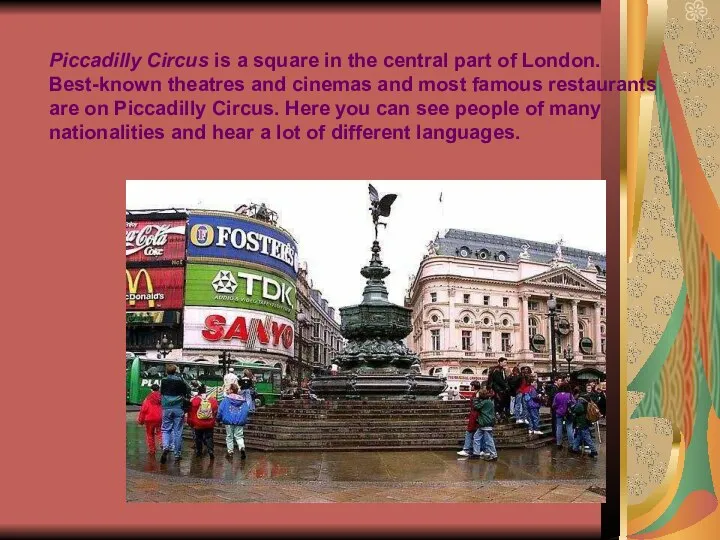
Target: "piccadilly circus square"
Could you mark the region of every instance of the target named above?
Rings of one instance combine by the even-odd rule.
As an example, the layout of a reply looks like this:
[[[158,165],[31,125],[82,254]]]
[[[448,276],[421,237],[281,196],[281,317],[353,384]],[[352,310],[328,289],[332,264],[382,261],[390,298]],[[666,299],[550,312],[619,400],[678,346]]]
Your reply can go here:
[[[490,502],[605,503],[606,469],[606,367],[606,327],[614,322],[606,307],[605,182],[510,181],[388,181],[371,179],[339,181],[126,181],[126,501],[131,502]]]

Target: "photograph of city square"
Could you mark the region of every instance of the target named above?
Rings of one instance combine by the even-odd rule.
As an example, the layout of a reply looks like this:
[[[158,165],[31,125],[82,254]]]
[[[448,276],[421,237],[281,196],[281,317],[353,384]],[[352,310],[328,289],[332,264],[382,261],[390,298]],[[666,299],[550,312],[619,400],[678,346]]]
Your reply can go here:
[[[375,179],[334,181],[126,181],[126,498],[128,502],[605,502],[606,468],[606,324],[606,232],[604,181],[393,181]]]

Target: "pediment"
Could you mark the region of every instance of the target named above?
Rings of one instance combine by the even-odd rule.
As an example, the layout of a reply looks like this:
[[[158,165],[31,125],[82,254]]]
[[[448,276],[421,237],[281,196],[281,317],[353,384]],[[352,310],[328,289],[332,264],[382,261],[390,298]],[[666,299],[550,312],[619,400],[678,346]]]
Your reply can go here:
[[[521,283],[529,284],[589,291],[592,292],[605,293],[604,289],[586,278],[578,272],[565,266],[564,268],[554,269],[526,279]]]

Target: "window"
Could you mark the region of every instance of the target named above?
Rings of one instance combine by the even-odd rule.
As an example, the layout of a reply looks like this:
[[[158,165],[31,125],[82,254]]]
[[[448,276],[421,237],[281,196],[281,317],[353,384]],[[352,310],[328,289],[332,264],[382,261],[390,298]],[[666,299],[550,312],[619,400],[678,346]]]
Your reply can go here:
[[[467,304],[470,303],[470,294],[464,294],[463,297],[463,302]]]
[[[601,317],[604,317],[605,315],[605,308],[603,307],[600,308],[600,313]]]
[[[604,338],[601,338],[601,351],[604,355],[605,354],[606,348],[606,338],[602,337]]]
[[[483,324],[488,325],[490,324],[490,319],[487,317],[486,316],[483,320]]]
[[[509,303],[509,298],[505,297],[504,296],[502,300],[503,304],[503,307],[508,307]]]
[[[606,332],[605,325],[601,325],[600,328],[600,332],[601,336],[604,336]]]
[[[439,319],[440,318],[436,315],[432,315],[431,319],[433,323],[434,322],[437,323]]]
[[[537,334],[537,321],[534,317],[530,317],[528,320],[529,337],[531,338],[535,335]]]
[[[538,302],[536,301],[528,301],[528,310],[531,311],[537,311],[538,309]]]
[[[432,347],[431,347],[433,351],[436,351],[440,350],[440,339],[439,330],[431,330],[431,337]]]
[[[582,340],[585,336],[585,330],[584,325],[582,322],[578,322],[579,335],[579,339],[581,339]]]
[[[586,307],[584,306],[579,306],[578,309],[578,314],[581,315],[585,315],[586,313]]]
[[[463,323],[468,324],[470,323],[470,317],[466,315],[462,320],[463,320]]]
[[[487,306],[490,302],[490,296],[483,296],[483,304]]]
[[[430,296],[431,302],[436,302],[437,300],[437,293],[433,292],[429,294],[431,295]]]
[[[470,368],[466,368],[462,370],[462,374],[469,375],[473,375],[474,373],[472,369]],[[469,387],[468,388],[469,390]]]
[[[318,323],[314,323],[313,328],[313,337],[318,338],[319,338],[320,334],[320,324]]]
[[[504,326],[508,326],[509,324],[509,323],[508,319],[503,319],[502,324]]]
[[[319,348],[316,344],[313,348],[313,359],[315,363],[318,363],[319,361]]]
[[[481,336],[482,343],[482,347],[484,351],[490,351],[491,349],[491,333],[489,332],[482,332],[482,338]]]
[[[471,332],[469,331],[462,331],[462,350],[466,351],[470,351],[471,349]]]
[[[509,352],[510,350],[510,333],[504,332],[502,333],[501,334],[501,350],[504,352]]]

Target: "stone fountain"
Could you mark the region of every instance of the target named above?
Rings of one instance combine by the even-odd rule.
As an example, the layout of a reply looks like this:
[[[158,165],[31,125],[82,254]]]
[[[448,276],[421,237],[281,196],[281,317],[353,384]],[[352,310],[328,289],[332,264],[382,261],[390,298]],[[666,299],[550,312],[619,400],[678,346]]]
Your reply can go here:
[[[380,198],[374,187],[369,185],[371,210],[375,231],[375,238],[371,250],[372,254],[369,264],[361,269],[361,273],[367,280],[363,293],[363,299],[360,304],[340,309],[342,334],[348,341],[344,350],[335,360],[341,368],[338,375],[314,377],[310,384],[310,391],[319,397],[329,399],[437,400],[446,387],[445,379],[420,374],[420,359],[401,341],[412,331],[411,310],[407,308],[390,303],[384,280],[390,273],[390,269],[383,265],[380,255],[381,248],[378,239],[378,225],[388,226],[378,218],[389,216],[391,206],[397,196],[389,193]]]

